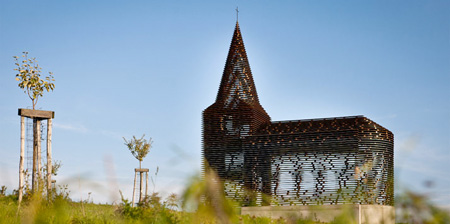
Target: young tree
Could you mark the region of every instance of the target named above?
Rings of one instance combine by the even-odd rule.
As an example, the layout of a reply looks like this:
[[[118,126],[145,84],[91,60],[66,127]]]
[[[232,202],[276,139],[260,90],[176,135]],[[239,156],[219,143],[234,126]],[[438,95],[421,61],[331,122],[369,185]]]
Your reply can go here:
[[[123,137],[125,144],[128,148],[134,157],[139,160],[139,168],[141,168],[141,163],[142,161],[150,151],[153,142],[151,137],[149,140],[144,139],[145,135],[145,134],[139,139],[137,139],[134,135],[133,138],[128,141]]]
[[[23,55],[21,57],[13,56],[16,62],[15,64],[17,67],[14,71],[18,71],[18,74],[16,74],[16,80],[20,82],[18,85],[29,97],[32,101],[33,110],[34,110],[39,98],[43,96],[44,89],[48,92],[56,87],[53,82],[55,81],[52,72],[49,72],[49,76],[45,77],[45,79],[41,79],[41,69],[36,58],[28,58],[28,52],[23,52]],[[21,61],[18,59],[23,58]]]

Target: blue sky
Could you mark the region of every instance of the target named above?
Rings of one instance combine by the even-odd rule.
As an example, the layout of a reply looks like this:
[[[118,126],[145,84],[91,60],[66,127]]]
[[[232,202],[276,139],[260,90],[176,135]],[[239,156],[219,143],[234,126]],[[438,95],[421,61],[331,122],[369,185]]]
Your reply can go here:
[[[55,111],[53,138],[53,157],[63,164],[56,179],[58,184],[68,184],[74,199],[85,199],[90,191],[95,202],[109,202],[118,200],[118,188],[130,197],[135,168],[139,163],[126,149],[122,137],[130,138],[144,134],[153,138],[154,146],[142,165],[150,169],[154,179],[154,170],[159,166],[159,173],[156,178],[156,190],[165,195],[171,192],[180,193],[191,176],[199,172],[201,157],[201,112],[215,100],[236,20],[235,7],[239,6],[239,21],[247,52],[261,103],[273,120],[289,120],[356,115],[364,115],[392,131],[395,137],[396,192],[409,189],[428,194],[433,201],[441,205],[450,204],[450,60],[450,1],[180,1],[18,1],[0,0],[0,164],[0,185],[6,185],[10,189],[17,188],[20,132],[17,109],[30,107],[31,102],[16,85],[13,56],[25,51],[38,59],[44,72],[53,71],[56,81],[56,91],[44,95],[37,108]],[[433,181],[431,187],[424,186],[426,181]]]

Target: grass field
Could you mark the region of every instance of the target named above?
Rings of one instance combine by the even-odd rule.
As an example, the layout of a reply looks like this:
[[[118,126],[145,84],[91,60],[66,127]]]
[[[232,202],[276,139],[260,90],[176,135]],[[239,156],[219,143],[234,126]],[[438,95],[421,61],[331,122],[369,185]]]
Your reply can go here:
[[[53,192],[51,200],[47,200],[46,196],[42,193],[26,194],[19,208],[16,191],[9,195],[5,194],[6,188],[0,189],[0,224],[5,223],[319,223],[312,220],[296,219],[274,219],[239,215],[239,202],[228,201],[223,195],[217,194],[217,184],[209,178],[202,179],[194,178],[183,195],[179,197],[172,195],[163,200],[156,192],[138,205],[133,207],[131,202],[123,198],[121,203],[116,205],[104,204],[95,204],[89,201],[73,202],[65,191]],[[396,198],[397,220],[401,223],[450,223],[449,214],[437,208],[429,203],[426,197],[409,192]],[[331,223],[356,223],[355,216],[344,212]]]
[[[0,223],[98,223],[215,223],[222,222],[215,216],[214,212],[206,208],[202,208],[195,212],[186,212],[170,209],[162,204],[158,205],[151,205],[136,207],[131,207],[131,203],[123,203],[119,205],[96,204],[81,202],[73,202],[61,198],[57,199],[50,203],[45,200],[33,199],[22,204],[19,210],[16,198],[11,196],[8,196],[0,198]],[[232,214],[225,223],[286,223],[286,220],[272,220],[268,218],[258,218],[246,216],[240,216]]]

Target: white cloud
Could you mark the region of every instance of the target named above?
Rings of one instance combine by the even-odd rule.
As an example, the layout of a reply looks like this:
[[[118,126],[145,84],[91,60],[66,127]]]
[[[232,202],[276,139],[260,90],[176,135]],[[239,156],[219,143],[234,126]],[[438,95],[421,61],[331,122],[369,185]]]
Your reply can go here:
[[[122,135],[120,133],[107,130],[91,130],[81,124],[70,124],[58,123],[54,122],[53,125],[54,128],[77,132],[82,133],[88,133],[99,134],[104,136],[118,139],[122,139]]]
[[[84,125],[78,124],[66,124],[56,123],[57,122],[53,123],[53,127],[58,129],[62,129],[72,131],[84,133],[87,133],[89,131]]]

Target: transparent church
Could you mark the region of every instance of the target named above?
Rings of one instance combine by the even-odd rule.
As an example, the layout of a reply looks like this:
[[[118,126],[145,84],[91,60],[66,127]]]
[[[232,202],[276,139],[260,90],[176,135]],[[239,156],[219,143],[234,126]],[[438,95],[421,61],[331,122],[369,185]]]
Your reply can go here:
[[[393,151],[394,137],[390,131],[364,116],[339,117],[282,121],[273,121],[260,104],[238,22],[234,32],[216,100],[213,104],[203,111],[203,173],[210,169],[218,174],[226,196],[239,201],[245,206],[288,205],[357,204],[394,205],[394,190]]]

